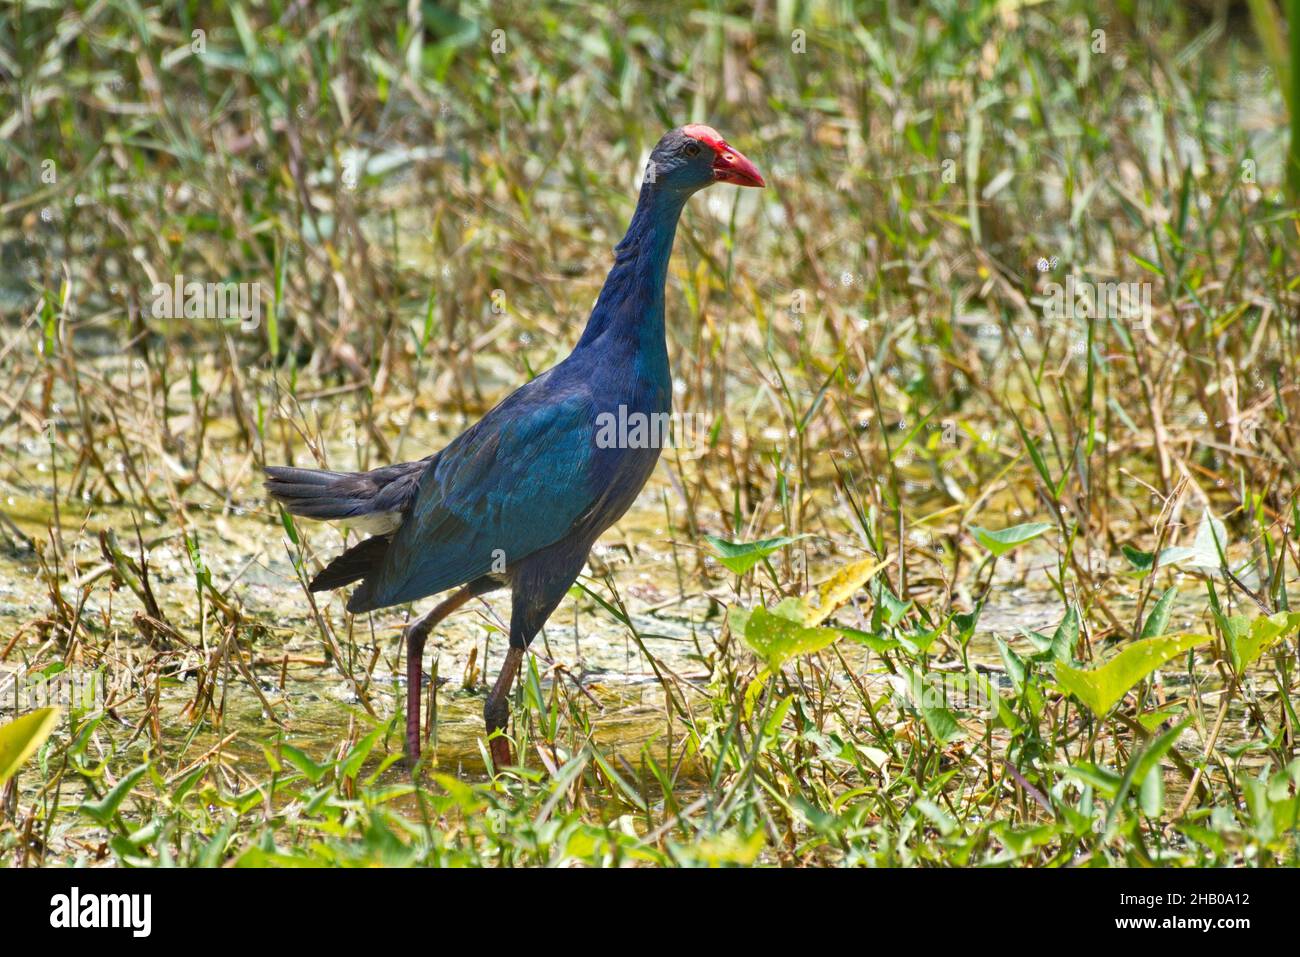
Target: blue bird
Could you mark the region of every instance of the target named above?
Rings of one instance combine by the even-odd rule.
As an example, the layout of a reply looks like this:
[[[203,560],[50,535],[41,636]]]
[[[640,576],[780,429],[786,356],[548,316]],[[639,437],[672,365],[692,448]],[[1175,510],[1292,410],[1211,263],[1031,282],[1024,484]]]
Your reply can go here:
[[[708,126],[692,124],[667,132],[652,151],[636,209],[581,338],[565,360],[519,388],[439,452],[417,461],[356,473],[268,466],[266,489],[292,515],[346,523],[371,535],[330,562],[309,584],[312,591],[336,589],[360,581],[346,605],[354,614],[417,600],[454,588],[459,589],[405,629],[407,652],[406,754],[412,763],[420,756],[421,656],[431,628],[470,599],[508,584],[512,593],[509,651],[485,704],[484,715],[494,766],[511,763],[507,739],[508,695],[529,644],[577,578],[596,539],[628,510],[654,469],[665,438],[658,429],[610,429],[610,422],[666,422],[671,410],[671,380],[665,338],[665,282],[678,221],[688,197],[715,181],[762,188],[765,184],[756,166]]]

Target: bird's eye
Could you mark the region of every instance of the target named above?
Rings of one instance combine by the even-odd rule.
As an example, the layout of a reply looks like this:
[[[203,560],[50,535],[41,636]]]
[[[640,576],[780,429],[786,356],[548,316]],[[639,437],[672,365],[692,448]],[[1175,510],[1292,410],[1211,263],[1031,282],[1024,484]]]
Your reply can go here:
[[[684,151],[687,156],[692,158],[698,155],[700,151],[700,147],[698,143],[693,141],[688,141],[684,147]]]

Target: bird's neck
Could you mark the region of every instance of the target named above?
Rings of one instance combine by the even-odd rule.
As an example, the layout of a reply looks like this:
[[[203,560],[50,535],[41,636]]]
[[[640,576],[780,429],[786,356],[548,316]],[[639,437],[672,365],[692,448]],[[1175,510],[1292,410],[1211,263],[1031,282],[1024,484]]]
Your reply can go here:
[[[599,340],[615,340],[643,349],[664,350],[664,294],[666,277],[677,225],[687,197],[682,194],[658,188],[651,182],[642,187],[635,213],[625,236],[615,248],[615,263],[608,275],[577,348],[581,349]]]

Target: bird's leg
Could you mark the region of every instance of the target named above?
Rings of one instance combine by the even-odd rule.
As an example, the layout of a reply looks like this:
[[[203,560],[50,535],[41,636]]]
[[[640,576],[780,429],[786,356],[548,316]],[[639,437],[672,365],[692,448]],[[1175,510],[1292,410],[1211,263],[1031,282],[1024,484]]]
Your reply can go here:
[[[406,725],[406,759],[413,766],[418,759],[421,749],[420,718],[421,712],[422,656],[426,640],[433,627],[475,595],[482,592],[470,586],[465,586],[441,602],[432,610],[406,627],[404,631],[407,648],[407,702]]]
[[[524,648],[510,645],[504,664],[484,706],[485,722],[493,764],[496,771],[512,763],[509,741],[504,735],[509,717],[508,697],[524,655]],[[501,736],[491,737],[496,730],[503,732]]]

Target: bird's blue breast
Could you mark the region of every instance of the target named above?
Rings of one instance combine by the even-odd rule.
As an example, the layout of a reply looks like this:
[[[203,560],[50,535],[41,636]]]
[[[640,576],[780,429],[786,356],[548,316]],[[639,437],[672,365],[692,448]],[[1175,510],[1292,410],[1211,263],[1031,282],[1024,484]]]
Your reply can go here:
[[[656,348],[641,348],[629,355],[608,355],[588,367],[594,400],[591,439],[591,456],[587,482],[588,493],[596,504],[589,519],[592,531],[597,535],[624,514],[634,501],[653,471],[663,448],[672,442],[672,404],[671,383],[666,354],[661,341]]]

